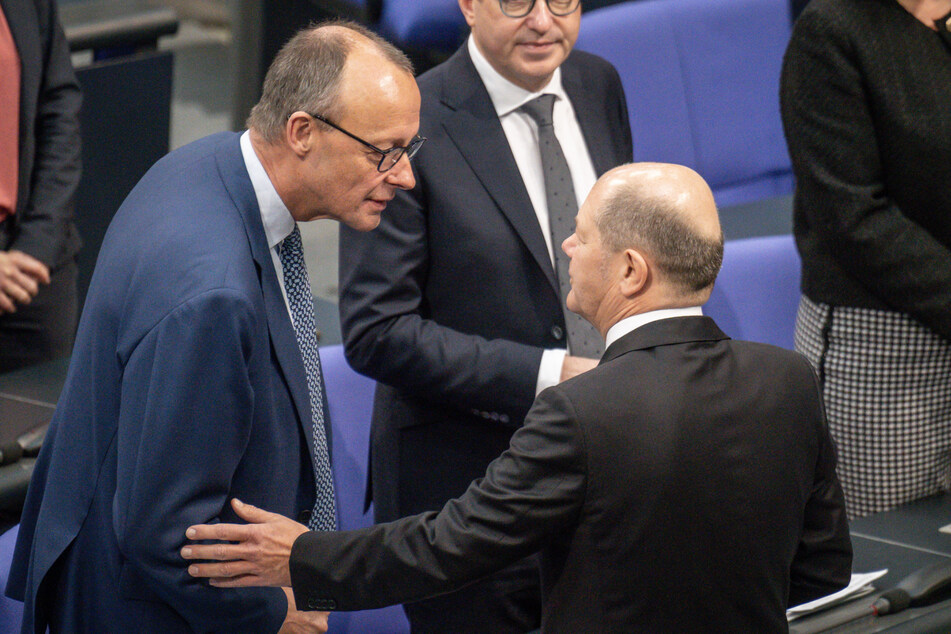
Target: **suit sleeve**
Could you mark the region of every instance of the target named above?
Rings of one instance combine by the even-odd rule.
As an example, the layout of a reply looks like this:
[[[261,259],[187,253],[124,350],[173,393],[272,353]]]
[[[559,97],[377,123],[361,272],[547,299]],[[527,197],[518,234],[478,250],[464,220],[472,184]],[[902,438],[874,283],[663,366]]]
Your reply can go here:
[[[816,11],[802,16],[797,25],[784,61],[781,95],[784,128],[797,181],[796,206],[812,226],[821,228],[839,266],[878,298],[896,310],[906,312],[945,337],[951,339],[951,251],[923,227],[908,217],[887,194],[884,167],[879,153],[875,120],[865,92],[861,69],[857,65],[847,36]]]
[[[364,609],[420,599],[459,588],[538,550],[547,539],[577,524],[583,507],[586,482],[584,441],[569,401],[550,388],[542,393],[522,426],[513,436],[510,448],[489,466],[484,478],[473,483],[462,497],[449,501],[438,513],[431,512],[360,530],[341,533],[307,532],[295,541],[290,560],[291,577],[297,605],[331,605],[338,610]]]
[[[412,193],[400,191],[383,214],[379,228],[366,234],[340,226],[340,311],[346,357],[354,369],[376,380],[406,391],[445,401],[459,408],[514,412],[520,421],[532,404],[543,349],[503,339],[491,339],[458,331],[443,325],[428,316],[424,294],[429,266],[427,224],[427,213],[439,213],[434,209],[426,210],[422,201],[423,177],[417,175],[418,186]]]
[[[814,473],[813,486],[805,508],[803,526],[799,544],[792,563],[788,606],[795,606],[834,592],[846,586],[851,578],[852,551],[843,493],[835,470],[836,464],[835,448],[827,427],[825,414],[821,403],[818,380],[811,368],[806,368],[812,380],[817,414],[816,433],[818,440],[818,452]]]
[[[184,531],[190,524],[218,522],[227,502],[231,480],[249,442],[254,395],[249,378],[249,361],[255,353],[252,333],[267,326],[256,322],[248,303],[232,291],[209,291],[180,305],[150,330],[131,353],[124,366],[117,437],[118,455],[114,529],[124,562],[119,581],[120,592],[133,599],[161,601],[179,613],[194,631],[277,631],[286,615],[287,602],[280,588],[255,588],[222,591],[190,577],[178,552],[185,542]]]
[[[20,250],[38,259],[52,269],[64,251],[73,214],[74,197],[80,178],[81,146],[78,116],[81,102],[80,89],[72,67],[69,49],[53,4],[49,2],[45,12],[39,12],[45,20],[41,27],[46,36],[43,42],[44,67],[36,113],[35,140],[35,155],[32,168],[30,197],[23,209],[18,236],[9,248]]]

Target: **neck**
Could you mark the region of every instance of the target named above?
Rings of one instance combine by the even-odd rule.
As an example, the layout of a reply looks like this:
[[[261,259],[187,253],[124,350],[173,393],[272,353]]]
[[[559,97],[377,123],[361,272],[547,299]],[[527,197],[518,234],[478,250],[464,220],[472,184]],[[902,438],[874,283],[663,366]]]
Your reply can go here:
[[[598,314],[593,322],[602,337],[606,336],[610,328],[626,318],[664,308],[673,307],[668,305],[661,305],[655,302],[648,296],[636,296],[615,305],[602,304],[599,308]]]
[[[253,127],[249,132],[250,141],[253,149],[278,195],[293,215],[294,206],[294,190],[287,185],[284,175],[291,172],[284,165],[288,159],[287,153],[280,147],[264,139]]]
[[[709,298],[712,286],[697,293],[686,294],[669,289],[665,285],[659,284],[651,287],[649,291],[630,297],[620,297],[617,303],[606,302],[599,306],[598,314],[593,322],[604,338],[612,326],[629,317],[650,312],[667,309],[686,308],[703,305]]]

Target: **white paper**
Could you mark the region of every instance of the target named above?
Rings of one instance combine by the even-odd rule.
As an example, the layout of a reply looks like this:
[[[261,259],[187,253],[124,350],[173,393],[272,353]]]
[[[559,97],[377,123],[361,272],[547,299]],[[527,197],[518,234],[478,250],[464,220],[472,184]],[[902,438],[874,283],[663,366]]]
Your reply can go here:
[[[887,573],[888,569],[865,573],[853,573],[849,585],[842,590],[807,603],[792,607],[787,610],[787,620],[791,621],[796,618],[845,601],[849,599],[858,597],[869,593],[874,589],[870,584]]]

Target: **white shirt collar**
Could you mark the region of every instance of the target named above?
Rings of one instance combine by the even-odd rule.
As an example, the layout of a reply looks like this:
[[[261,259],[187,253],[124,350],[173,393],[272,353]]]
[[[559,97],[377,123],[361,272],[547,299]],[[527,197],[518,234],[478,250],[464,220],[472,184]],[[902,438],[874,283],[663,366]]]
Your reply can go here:
[[[640,327],[652,322],[669,318],[689,316],[703,316],[702,310],[700,306],[693,307],[664,309],[652,311],[631,316],[621,320],[612,326],[607,333],[605,339],[605,349],[622,337]]]
[[[278,194],[253,148],[248,131],[244,131],[240,138],[240,146],[244,160],[258,203],[269,249],[273,249],[285,239],[293,230],[295,222],[288,209]]]
[[[553,94],[560,99],[568,101],[568,97],[561,83],[561,68],[557,68],[548,84],[541,90],[537,92],[531,92],[524,89],[511,82],[496,71],[475,44],[473,37],[470,33],[467,43],[468,51],[478,74],[486,88],[497,114],[500,118],[514,111],[527,102],[543,94]]]

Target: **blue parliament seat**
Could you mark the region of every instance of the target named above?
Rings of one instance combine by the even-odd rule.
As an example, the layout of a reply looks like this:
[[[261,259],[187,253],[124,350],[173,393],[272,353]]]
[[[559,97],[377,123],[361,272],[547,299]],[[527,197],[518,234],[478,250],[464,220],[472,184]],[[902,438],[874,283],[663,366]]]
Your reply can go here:
[[[327,395],[329,415],[332,428],[332,464],[337,495],[338,526],[344,531],[372,525],[372,512],[364,512],[367,477],[370,423],[376,382],[355,372],[346,362],[341,345],[325,346],[320,349],[322,369]],[[347,613],[343,612],[331,614],[330,631],[345,634],[401,634],[409,632],[409,626],[401,606],[391,606],[386,608]]]
[[[14,548],[18,533],[18,525],[11,528],[0,537],[0,632],[19,632],[22,623],[23,603],[3,595],[7,582]]]
[[[425,51],[446,54],[451,53],[461,44],[468,32],[468,28],[458,4],[457,0],[384,0],[381,4],[380,19],[377,27],[380,33],[399,47],[417,51]]]
[[[714,319],[725,333],[735,339],[762,342],[792,350],[796,315],[800,296],[801,262],[791,235],[750,238],[726,242],[722,269],[710,299],[703,308],[704,313]]]
[[[779,109],[779,80],[782,58],[791,31],[788,0],[637,0],[587,12],[583,18],[577,47],[606,58],[618,68],[626,93],[632,130],[635,160],[677,163],[692,167],[708,181],[720,206],[734,205],[790,194],[794,183],[782,128]]]
[[[412,51],[429,53],[434,60],[452,53],[464,40],[469,30],[458,4],[458,0],[376,0],[379,19],[374,25],[382,35],[397,45]],[[622,0],[584,0],[581,9],[587,11],[595,8],[618,4]],[[348,0],[349,4],[367,6],[372,0]],[[372,11],[365,14],[372,15]]]

